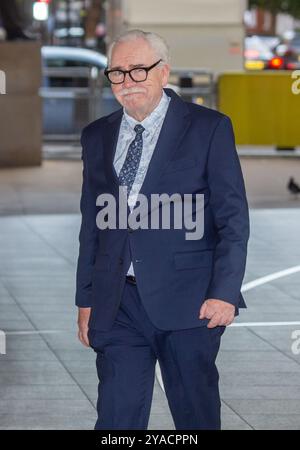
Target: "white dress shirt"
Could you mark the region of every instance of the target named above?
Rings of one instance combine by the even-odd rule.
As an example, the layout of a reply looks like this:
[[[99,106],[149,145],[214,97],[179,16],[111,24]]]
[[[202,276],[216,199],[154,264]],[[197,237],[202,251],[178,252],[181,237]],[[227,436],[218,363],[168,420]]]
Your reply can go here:
[[[142,135],[143,137],[143,148],[140,162],[136,176],[131,190],[128,197],[128,204],[131,212],[135,204],[141,187],[144,181],[152,155],[156,145],[167,111],[171,97],[170,99],[163,90],[162,96],[159,103],[153,111],[141,122],[139,122],[127,113],[124,107],[123,110],[123,115],[120,128],[114,161],[114,167],[118,176],[125,160],[130,143],[135,139],[136,134],[134,128],[136,124],[141,124],[145,129]],[[134,275],[133,265],[132,261],[128,271],[128,275]]]

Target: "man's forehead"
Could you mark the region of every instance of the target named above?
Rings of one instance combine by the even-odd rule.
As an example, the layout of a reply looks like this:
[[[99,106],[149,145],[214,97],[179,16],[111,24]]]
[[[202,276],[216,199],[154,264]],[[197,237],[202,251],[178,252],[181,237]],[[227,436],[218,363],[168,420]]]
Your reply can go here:
[[[136,40],[134,41],[122,42],[115,45],[113,49],[111,61],[113,65],[120,65],[133,66],[146,64],[152,62],[154,51],[146,41],[142,40]]]

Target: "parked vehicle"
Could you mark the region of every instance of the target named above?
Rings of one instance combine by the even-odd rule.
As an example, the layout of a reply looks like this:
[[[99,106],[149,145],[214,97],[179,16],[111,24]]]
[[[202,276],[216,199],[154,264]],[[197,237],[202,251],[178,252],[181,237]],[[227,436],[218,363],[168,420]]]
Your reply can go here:
[[[289,70],[293,70],[300,69],[300,33],[295,33],[292,38],[287,40],[283,40],[276,48],[276,53],[282,60],[283,69]]]
[[[105,55],[92,50],[74,47],[42,46],[43,77],[41,92],[43,99],[43,131],[46,138],[61,139],[78,136],[84,125],[98,117],[109,114],[120,107],[111,90],[109,82],[102,74],[107,64],[107,59]]]
[[[276,55],[272,49],[272,45],[270,40],[267,41],[260,36],[254,35],[245,38],[245,44],[244,53],[245,61],[244,65],[246,70],[259,70],[278,69],[282,67],[282,62],[280,58]],[[276,40],[271,40],[276,45]]]

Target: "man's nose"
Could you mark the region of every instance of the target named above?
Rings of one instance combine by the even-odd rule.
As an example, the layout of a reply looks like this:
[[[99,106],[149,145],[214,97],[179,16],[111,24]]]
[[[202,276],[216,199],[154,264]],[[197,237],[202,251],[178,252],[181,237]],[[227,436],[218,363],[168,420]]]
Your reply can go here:
[[[125,76],[123,84],[125,88],[132,87],[136,82],[132,80],[129,74],[130,73],[125,73]]]

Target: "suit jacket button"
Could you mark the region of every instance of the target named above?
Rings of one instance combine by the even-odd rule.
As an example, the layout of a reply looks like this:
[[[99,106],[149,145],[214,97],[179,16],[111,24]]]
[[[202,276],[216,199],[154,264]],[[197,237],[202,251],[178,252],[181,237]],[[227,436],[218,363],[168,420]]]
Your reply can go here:
[[[122,265],[124,261],[123,258],[119,258],[119,264]]]

